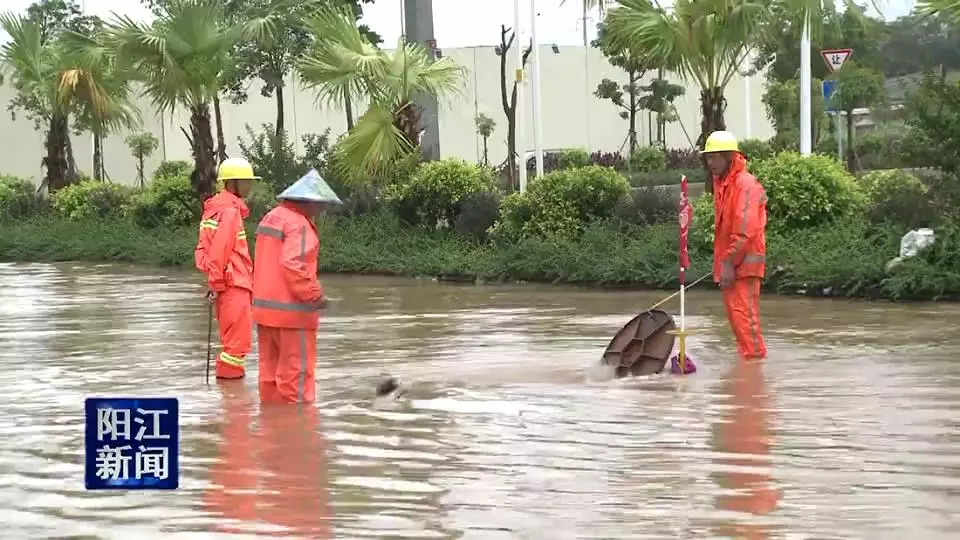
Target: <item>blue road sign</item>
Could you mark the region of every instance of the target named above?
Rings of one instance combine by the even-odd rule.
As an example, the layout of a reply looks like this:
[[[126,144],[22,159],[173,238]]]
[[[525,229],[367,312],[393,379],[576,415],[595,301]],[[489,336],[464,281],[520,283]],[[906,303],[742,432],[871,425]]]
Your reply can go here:
[[[85,402],[85,485],[88,490],[115,489],[145,490],[150,489],[177,489],[179,482],[179,407],[177,398],[88,398]]]
[[[836,112],[833,102],[834,92],[836,89],[836,80],[822,80],[822,89],[826,110],[829,112]]]

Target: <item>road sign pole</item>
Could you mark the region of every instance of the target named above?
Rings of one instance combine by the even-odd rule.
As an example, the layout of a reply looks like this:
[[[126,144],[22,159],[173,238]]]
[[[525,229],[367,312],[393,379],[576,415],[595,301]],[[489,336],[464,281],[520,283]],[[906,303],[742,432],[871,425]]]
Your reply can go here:
[[[834,113],[836,127],[838,150],[838,160],[843,164],[843,133],[841,117],[839,111]]]

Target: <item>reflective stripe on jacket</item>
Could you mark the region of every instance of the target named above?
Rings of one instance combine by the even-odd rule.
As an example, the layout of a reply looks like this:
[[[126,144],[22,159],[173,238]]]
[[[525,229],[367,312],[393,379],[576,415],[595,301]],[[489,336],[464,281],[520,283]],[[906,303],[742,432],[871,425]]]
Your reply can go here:
[[[765,273],[765,230],[767,218],[766,207],[767,199],[764,188],[746,169],[746,161],[740,153],[735,153],[727,174],[722,179],[714,178],[715,225],[713,278],[718,282],[723,265],[728,264],[735,268],[735,278],[756,277],[764,278]]]
[[[323,298],[323,290],[317,279],[319,240],[315,225],[291,203],[284,202],[266,214],[259,224],[256,233],[256,255],[252,304],[254,321],[261,325],[283,328],[315,329],[318,325],[320,302]]]
[[[198,236],[198,243],[195,250],[195,267],[207,276],[209,289],[220,293],[230,287],[235,287],[253,291],[253,267],[243,221],[250,213],[242,198],[224,190],[205,201]]]

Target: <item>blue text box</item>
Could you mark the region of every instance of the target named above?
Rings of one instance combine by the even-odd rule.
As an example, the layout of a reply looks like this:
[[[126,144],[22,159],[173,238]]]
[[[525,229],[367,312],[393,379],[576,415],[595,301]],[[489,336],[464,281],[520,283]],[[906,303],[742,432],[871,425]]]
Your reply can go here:
[[[179,484],[179,406],[177,398],[117,398],[86,398],[85,405],[85,485],[89,490],[110,489],[144,490],[149,489],[177,489]]]

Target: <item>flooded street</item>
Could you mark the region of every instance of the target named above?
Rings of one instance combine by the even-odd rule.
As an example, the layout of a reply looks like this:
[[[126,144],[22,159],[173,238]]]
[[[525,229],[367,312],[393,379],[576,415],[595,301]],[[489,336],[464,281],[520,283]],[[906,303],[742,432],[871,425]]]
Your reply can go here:
[[[766,366],[736,367],[734,345],[717,293],[698,292],[688,295],[688,324],[699,331],[689,343],[700,372],[687,378],[656,376],[642,380],[588,384],[584,376],[620,325],[667,294],[659,292],[617,292],[546,286],[474,286],[395,278],[326,276],[322,279],[331,301],[318,331],[317,409],[259,410],[256,386],[256,338],[246,380],[203,385],[208,318],[201,277],[191,270],[63,263],[56,265],[0,264],[0,519],[5,538],[235,538],[276,535],[309,538],[616,539],[637,538],[960,538],[960,305],[871,303],[764,296],[760,309],[770,355]],[[87,492],[83,480],[83,400],[88,396],[179,397],[181,440],[180,489],[174,492]],[[411,385],[412,404],[390,411],[370,407],[374,385],[388,372]]]

